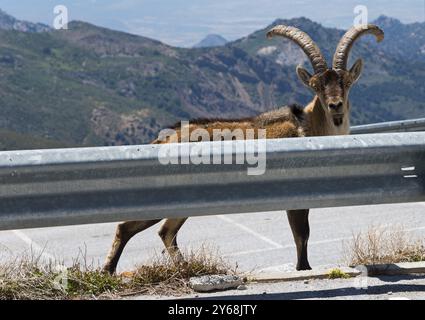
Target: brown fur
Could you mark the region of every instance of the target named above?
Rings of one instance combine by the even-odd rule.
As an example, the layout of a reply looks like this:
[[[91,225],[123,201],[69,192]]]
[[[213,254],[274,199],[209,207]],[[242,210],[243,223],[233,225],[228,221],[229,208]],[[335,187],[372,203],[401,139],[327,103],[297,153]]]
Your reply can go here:
[[[297,106],[285,107],[261,114],[257,117],[233,120],[213,119],[209,120],[203,119],[191,121],[188,133],[186,128],[182,128],[178,125],[174,127],[174,134],[159,138],[151,143],[157,144],[174,143],[185,141],[198,142],[201,138],[189,136],[197,129],[207,130],[209,135],[208,139],[212,140],[214,129],[229,130],[226,135],[217,138],[221,140],[230,140],[235,139],[231,132],[235,130],[241,130],[245,139],[247,129],[266,129],[266,139],[314,136],[341,135],[349,134],[350,123],[349,118],[350,105],[348,99],[349,89],[359,79],[364,63],[359,59],[349,71],[329,69],[324,72],[312,75],[302,67],[297,68],[298,78],[315,93],[315,98],[303,109]],[[291,210],[287,211],[289,221],[296,245],[298,261],[297,270],[311,269],[307,257],[307,244],[310,232],[308,219],[309,209],[303,210]],[[124,222],[118,226],[116,236],[104,267],[105,270],[111,273],[115,272],[118,261],[124,247],[131,237],[158,222],[158,220],[141,222]],[[169,254],[178,261],[183,259],[177,245],[177,234],[187,218],[181,219],[166,219],[159,233]]]
[[[189,123],[189,134],[198,129],[203,129],[209,132],[209,137],[213,137],[213,129],[234,131],[238,129],[244,131],[244,137],[247,129],[266,129],[266,135],[267,139],[302,137],[313,135],[328,135],[332,130],[323,125],[326,121],[326,116],[323,111],[317,96],[304,110],[296,106],[284,107],[268,112],[261,114],[256,117],[244,119],[240,121],[234,120],[216,119],[209,122],[205,120],[200,120]],[[126,244],[131,237],[158,222],[158,220],[143,222],[125,222],[119,225],[117,229],[117,233],[111,251],[108,256],[104,269],[112,274],[115,271],[118,260]],[[177,245],[177,234],[187,218],[181,219],[166,219],[159,232],[159,234],[169,254],[177,261],[181,261],[183,257]],[[306,240],[301,237],[294,230],[294,235],[296,242],[299,261],[303,261],[305,268],[309,268],[306,253]],[[183,129],[177,125],[174,128],[175,134],[167,137],[160,137],[151,143],[155,144],[175,143],[181,142]],[[308,210],[300,212],[288,212],[288,218],[290,222],[298,217],[302,219],[306,220],[308,216]],[[235,137],[228,135],[220,138],[220,140],[230,140]],[[191,140],[190,137],[182,137],[187,139],[191,142],[197,142],[200,140]]]
[[[207,131],[209,135],[210,141],[214,140],[214,130],[218,130],[223,131],[227,130],[233,132],[236,130],[242,130],[244,137],[247,137],[246,130],[254,130],[256,140],[258,137],[258,130],[262,129],[266,129],[268,139],[279,138],[300,137],[304,137],[304,124],[302,120],[304,116],[294,114],[290,107],[284,107],[262,114],[256,117],[243,119],[238,121],[236,120],[216,119],[209,122],[205,120],[200,120],[190,121],[189,130],[190,136],[196,129],[202,129]],[[161,144],[182,142],[182,138],[186,138],[187,142],[200,142],[199,138],[195,140],[192,136],[186,137],[182,137],[182,128],[176,125],[174,128],[175,134],[170,136],[154,140],[151,144]],[[235,140],[235,137],[231,135],[220,136],[220,140]]]

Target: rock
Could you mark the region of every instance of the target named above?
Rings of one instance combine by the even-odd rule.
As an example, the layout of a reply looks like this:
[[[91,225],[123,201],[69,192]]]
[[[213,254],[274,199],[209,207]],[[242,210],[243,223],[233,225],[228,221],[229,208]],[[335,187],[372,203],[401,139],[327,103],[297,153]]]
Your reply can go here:
[[[244,291],[242,290],[247,290],[248,289],[246,285],[239,285],[237,288],[237,290]]]
[[[241,278],[237,276],[227,275],[209,275],[211,276],[194,277],[189,280],[189,284],[191,288],[197,292],[223,291],[224,290],[235,289],[244,284]]]

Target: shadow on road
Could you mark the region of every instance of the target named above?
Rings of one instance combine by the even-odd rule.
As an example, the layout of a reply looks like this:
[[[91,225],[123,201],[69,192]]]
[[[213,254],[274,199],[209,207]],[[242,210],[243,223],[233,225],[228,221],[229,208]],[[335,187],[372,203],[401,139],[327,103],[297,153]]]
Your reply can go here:
[[[301,291],[288,292],[264,294],[238,295],[225,295],[212,297],[198,298],[200,300],[213,300],[217,299],[230,300],[286,300],[309,299],[331,298],[356,297],[362,296],[386,294],[390,292],[394,294],[400,293],[425,292],[425,284],[414,284],[396,283],[398,282],[408,280],[416,280],[425,279],[425,276],[409,276],[384,276],[377,278],[380,280],[389,283],[375,285],[371,285],[366,289],[358,289],[353,287],[349,287],[330,289],[319,289],[317,290],[309,288],[305,290]]]

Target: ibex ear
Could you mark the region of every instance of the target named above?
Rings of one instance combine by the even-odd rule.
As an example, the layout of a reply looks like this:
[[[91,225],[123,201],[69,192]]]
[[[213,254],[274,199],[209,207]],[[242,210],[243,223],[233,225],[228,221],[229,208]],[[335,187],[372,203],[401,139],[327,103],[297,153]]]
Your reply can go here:
[[[306,86],[310,87],[310,80],[312,77],[312,76],[307,70],[300,66],[298,66],[296,70],[297,74],[300,79]]]
[[[359,79],[361,74],[363,70],[363,61],[364,60],[361,59],[357,60],[350,70],[350,75],[352,76],[353,82],[355,82]]]

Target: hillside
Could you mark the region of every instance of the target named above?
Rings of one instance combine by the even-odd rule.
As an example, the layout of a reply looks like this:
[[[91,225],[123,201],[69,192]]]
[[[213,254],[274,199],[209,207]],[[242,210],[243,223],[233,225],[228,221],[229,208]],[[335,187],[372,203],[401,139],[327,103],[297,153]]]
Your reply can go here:
[[[401,60],[405,60],[417,62],[423,62],[425,59],[425,23],[402,24],[399,20],[384,16],[382,16],[374,22],[384,28],[387,34],[386,41],[382,43],[382,50],[387,54],[394,58],[397,58]]]
[[[2,149],[60,146],[80,146],[136,144],[149,142],[160,129],[182,119],[205,117],[225,117],[232,118],[252,115],[291,102],[307,103],[312,95],[296,78],[295,65],[307,62],[302,51],[283,39],[265,40],[265,32],[270,26],[251,35],[222,47],[185,49],[171,47],[155,40],[106,29],[82,22],[71,22],[68,30],[32,33],[14,30],[0,30],[0,140]],[[381,17],[388,39],[385,45],[377,46],[368,41],[361,41],[354,51],[354,57],[360,56],[365,59],[366,67],[364,76],[352,91],[353,115],[354,123],[363,123],[425,116],[425,53],[421,51],[425,43],[423,34],[425,25],[403,25],[403,34],[416,29],[414,37],[399,37],[400,28],[393,27],[397,20]],[[326,56],[330,58],[343,31],[324,27],[304,18],[275,21],[272,25],[283,23],[297,26],[310,33],[323,49]]]
[[[48,26],[44,24],[38,23],[33,23],[25,21],[19,20],[8,14],[0,9],[0,29],[5,30],[14,30],[26,32],[43,32],[51,30],[52,29]]]

